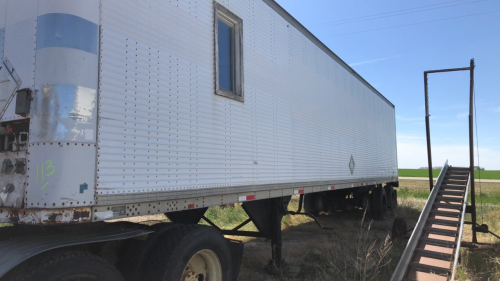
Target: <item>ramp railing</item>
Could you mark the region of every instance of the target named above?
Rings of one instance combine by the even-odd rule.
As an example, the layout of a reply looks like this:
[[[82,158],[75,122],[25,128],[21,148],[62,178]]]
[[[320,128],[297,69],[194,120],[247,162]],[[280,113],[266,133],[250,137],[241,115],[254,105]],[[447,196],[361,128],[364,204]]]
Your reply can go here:
[[[460,249],[469,187],[471,180],[469,168],[451,167],[446,161],[425,205],[408,243],[393,275],[391,280],[453,280],[456,268]]]
[[[398,281],[403,279],[406,272],[411,261],[411,259],[419,241],[429,215],[436,197],[439,191],[439,188],[441,184],[448,169],[448,159],[444,165],[430,194],[429,198],[426,203],[421,213],[418,221],[409,240],[401,258],[392,276],[391,281]]]
[[[461,242],[463,233],[464,222],[466,210],[469,188],[471,181],[471,176],[469,176],[465,192],[465,199],[463,203],[462,215],[461,216],[459,233],[456,250],[455,253],[453,266],[451,279],[449,280],[454,280],[455,275],[458,262],[460,253]]]

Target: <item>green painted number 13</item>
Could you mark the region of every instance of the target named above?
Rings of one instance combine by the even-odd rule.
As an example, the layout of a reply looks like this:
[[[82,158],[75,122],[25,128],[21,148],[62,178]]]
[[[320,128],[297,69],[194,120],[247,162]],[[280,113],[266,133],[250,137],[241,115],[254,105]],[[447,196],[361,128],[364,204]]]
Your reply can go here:
[[[41,180],[40,182],[44,185],[40,188],[43,190],[48,184],[48,182],[46,182],[46,178],[54,174],[55,170],[54,165],[53,167],[52,162],[51,160],[47,160],[44,164],[38,165],[37,166],[37,172],[36,181],[36,185],[38,185],[39,179],[40,169],[41,171]],[[41,170],[40,168],[41,165]]]

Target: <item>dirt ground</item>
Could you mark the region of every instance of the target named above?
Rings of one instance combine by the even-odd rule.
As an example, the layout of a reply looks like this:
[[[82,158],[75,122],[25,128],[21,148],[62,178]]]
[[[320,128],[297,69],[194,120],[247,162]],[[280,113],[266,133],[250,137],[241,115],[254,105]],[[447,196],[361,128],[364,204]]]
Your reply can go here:
[[[244,256],[239,281],[260,280],[264,281],[277,280],[388,280],[397,264],[399,257],[404,249],[404,242],[390,243],[390,235],[394,216],[402,216],[407,217],[408,227],[413,227],[419,215],[418,209],[423,207],[425,201],[419,200],[404,200],[407,202],[400,202],[400,209],[384,221],[372,221],[369,215],[364,219],[364,212],[358,209],[347,212],[334,212],[321,214],[318,219],[323,227],[331,228],[331,230],[323,230],[312,220],[295,225],[284,226],[283,235],[283,256],[290,269],[270,275],[266,267],[271,257],[271,247],[270,242],[260,238],[248,240],[245,244]]]

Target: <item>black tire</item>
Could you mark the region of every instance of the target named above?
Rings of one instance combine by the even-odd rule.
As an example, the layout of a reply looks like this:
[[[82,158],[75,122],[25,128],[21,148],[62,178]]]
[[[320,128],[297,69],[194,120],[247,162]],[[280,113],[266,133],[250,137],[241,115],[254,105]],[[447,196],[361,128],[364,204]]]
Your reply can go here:
[[[386,185],[385,188],[384,187],[386,193],[388,205],[388,209],[392,211],[397,210],[397,206],[398,202],[397,201],[397,193],[394,189],[392,185]]]
[[[112,281],[122,281],[124,280],[120,273],[117,269],[102,258],[87,252],[70,251],[64,252],[60,252],[47,253],[34,258],[29,263],[22,272],[15,272],[11,279],[3,279],[1,280],[38,281],[99,281],[103,280]]]
[[[387,218],[388,208],[388,203],[386,194],[385,189],[381,187],[376,187],[378,188],[373,189],[372,196],[372,214],[374,219],[377,220],[384,220]]]
[[[148,260],[148,263],[142,280],[155,281],[177,281],[181,280],[184,270],[192,257],[199,252],[203,250],[208,250],[216,254],[222,269],[222,280],[227,281],[231,280],[231,254],[228,242],[219,231],[211,227],[199,225],[182,225],[173,229],[157,241],[156,249],[152,253]],[[203,280],[207,280],[206,276]]]
[[[396,239],[400,238],[407,233],[407,225],[406,220],[405,220],[402,218],[395,218],[393,222],[391,236],[392,240],[396,240]]]
[[[398,201],[397,192],[395,189],[393,192],[393,197],[392,201],[393,199],[392,207],[393,205],[392,209],[393,211],[397,211],[398,207]]]
[[[136,281],[141,280],[142,277],[151,255],[155,252],[158,241],[163,239],[165,234],[180,226],[182,224],[164,223],[159,223],[148,228],[156,232],[149,234],[147,240],[133,239],[129,239],[126,241],[127,245],[125,245],[126,249],[121,255],[120,261],[117,266],[119,270],[127,281]]]
[[[327,205],[326,207],[325,196],[320,192],[316,193],[304,194],[304,209],[306,213],[309,213],[315,216],[318,216],[321,211],[325,212],[329,210],[328,209]]]

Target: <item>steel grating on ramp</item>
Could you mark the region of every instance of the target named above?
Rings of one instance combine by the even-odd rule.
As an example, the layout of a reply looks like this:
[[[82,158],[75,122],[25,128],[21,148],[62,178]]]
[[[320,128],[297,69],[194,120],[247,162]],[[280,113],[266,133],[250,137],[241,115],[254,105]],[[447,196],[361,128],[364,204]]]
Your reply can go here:
[[[453,280],[459,253],[464,221],[465,211],[470,180],[469,168],[452,167],[446,162],[440,174],[416,225],[405,250],[391,279],[392,281],[407,280]]]

